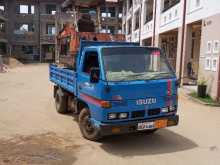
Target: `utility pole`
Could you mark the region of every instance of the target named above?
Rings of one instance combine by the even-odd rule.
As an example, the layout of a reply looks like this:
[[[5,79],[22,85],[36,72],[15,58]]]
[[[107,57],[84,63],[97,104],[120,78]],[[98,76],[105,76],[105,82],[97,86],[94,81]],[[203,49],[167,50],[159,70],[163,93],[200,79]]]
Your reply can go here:
[[[139,26],[140,24],[139,29],[139,44],[142,45],[141,42],[142,26],[142,1],[139,2],[141,3],[140,6],[139,19]]]

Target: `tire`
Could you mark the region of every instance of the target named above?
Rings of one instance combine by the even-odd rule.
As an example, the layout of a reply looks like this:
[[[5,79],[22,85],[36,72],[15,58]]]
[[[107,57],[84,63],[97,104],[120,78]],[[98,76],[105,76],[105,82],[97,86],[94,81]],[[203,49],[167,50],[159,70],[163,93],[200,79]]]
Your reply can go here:
[[[68,113],[67,106],[67,96],[61,94],[60,90],[57,90],[55,96],[55,104],[57,112],[61,114],[65,114]]]
[[[90,120],[90,113],[88,109],[89,108],[83,108],[80,113],[79,116],[79,126],[82,134],[84,138],[88,139],[89,140],[96,141],[100,139],[101,138],[99,130],[93,126]]]

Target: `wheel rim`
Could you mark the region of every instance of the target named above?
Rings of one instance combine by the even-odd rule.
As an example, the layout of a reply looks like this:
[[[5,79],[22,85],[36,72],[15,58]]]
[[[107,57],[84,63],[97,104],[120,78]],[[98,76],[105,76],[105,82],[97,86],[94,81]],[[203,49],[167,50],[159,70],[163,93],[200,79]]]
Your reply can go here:
[[[59,110],[60,104],[60,99],[58,95],[57,94],[55,101],[57,110],[58,108]]]
[[[85,132],[90,135],[94,133],[95,129],[91,121],[89,116],[88,115],[86,116],[85,117],[83,121],[83,127]]]

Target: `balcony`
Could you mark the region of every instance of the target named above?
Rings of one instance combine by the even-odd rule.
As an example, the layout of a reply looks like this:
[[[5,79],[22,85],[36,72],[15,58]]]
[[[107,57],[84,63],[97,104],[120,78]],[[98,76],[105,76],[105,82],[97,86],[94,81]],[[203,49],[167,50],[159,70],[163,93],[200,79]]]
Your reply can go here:
[[[54,23],[56,16],[55,15],[49,14],[41,14],[41,21],[53,21]]]
[[[16,14],[15,17],[15,21],[16,19],[19,23],[21,21],[22,22],[26,21],[30,22],[34,21],[32,20],[37,18],[34,18],[38,15],[32,14]]]
[[[182,24],[180,24],[181,11],[182,6],[180,5],[183,5],[179,3],[166,10],[165,12],[161,13],[160,18],[160,27],[162,31],[167,31],[171,29],[177,28],[177,27]]]
[[[55,44],[55,35],[41,35],[40,40],[42,45],[43,44]]]
[[[36,38],[37,39],[34,33],[32,32],[27,32],[29,33],[21,34],[14,34],[14,41],[17,42],[33,42],[31,43],[36,42]]]

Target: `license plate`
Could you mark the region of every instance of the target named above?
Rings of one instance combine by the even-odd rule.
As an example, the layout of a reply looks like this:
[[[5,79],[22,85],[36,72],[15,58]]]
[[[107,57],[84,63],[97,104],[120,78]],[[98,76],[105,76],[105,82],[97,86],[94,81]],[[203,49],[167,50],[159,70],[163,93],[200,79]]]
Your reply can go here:
[[[159,128],[163,128],[167,127],[167,120],[166,119],[164,120],[158,120],[150,122],[146,122],[138,123],[137,131],[138,130],[147,130]]]
[[[155,123],[153,122],[144,122],[142,123],[138,123],[138,127],[137,130],[143,130],[154,129],[155,127]]]

